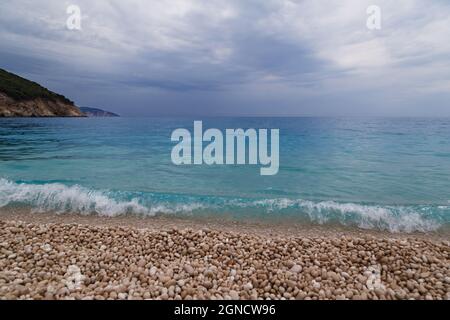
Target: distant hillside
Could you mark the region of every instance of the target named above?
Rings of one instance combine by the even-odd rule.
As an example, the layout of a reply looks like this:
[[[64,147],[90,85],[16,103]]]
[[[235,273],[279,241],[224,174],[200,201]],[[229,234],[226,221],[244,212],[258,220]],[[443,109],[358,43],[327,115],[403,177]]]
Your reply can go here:
[[[91,117],[120,117],[119,115],[111,112],[96,108],[82,107],[79,108],[86,116]]]
[[[53,92],[36,83],[2,69],[0,69],[0,117],[81,117],[85,115],[75,106],[73,102],[62,95]]]

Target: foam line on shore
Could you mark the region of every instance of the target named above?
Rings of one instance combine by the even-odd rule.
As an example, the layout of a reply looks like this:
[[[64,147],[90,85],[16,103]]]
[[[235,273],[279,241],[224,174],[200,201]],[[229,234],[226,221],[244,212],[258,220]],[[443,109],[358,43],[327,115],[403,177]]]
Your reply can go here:
[[[319,224],[329,224],[334,223],[366,229],[383,230],[391,232],[429,232],[437,230],[447,223],[443,218],[449,216],[450,210],[449,206],[386,206],[349,203],[341,203],[333,201],[313,201],[298,199],[277,198],[273,199],[233,199],[221,197],[202,197],[175,195],[159,195],[148,193],[137,193],[96,190],[77,185],[69,186],[59,183],[37,184],[10,181],[6,179],[0,179],[0,208],[11,206],[23,206],[30,207],[33,212],[75,213],[85,215],[95,214],[109,217],[127,214],[132,214],[146,216],[153,216],[157,214],[189,214],[206,213],[219,214],[227,212],[232,212],[239,215],[280,215],[299,218]]]

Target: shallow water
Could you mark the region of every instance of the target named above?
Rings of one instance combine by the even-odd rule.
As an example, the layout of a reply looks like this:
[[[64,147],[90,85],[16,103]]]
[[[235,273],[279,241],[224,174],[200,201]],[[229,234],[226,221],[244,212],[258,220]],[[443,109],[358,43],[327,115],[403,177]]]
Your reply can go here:
[[[290,218],[323,224],[329,223],[392,231],[432,231],[450,223],[450,119],[276,118],[216,118],[202,119],[204,128],[280,128],[280,170],[277,176],[260,176],[258,166],[174,166],[170,156],[174,144],[170,140],[171,132],[178,127],[192,130],[194,119],[134,118],[90,118],[84,119],[0,119],[0,207],[29,207],[36,211],[52,211],[107,215],[134,214],[218,215],[280,220]]]

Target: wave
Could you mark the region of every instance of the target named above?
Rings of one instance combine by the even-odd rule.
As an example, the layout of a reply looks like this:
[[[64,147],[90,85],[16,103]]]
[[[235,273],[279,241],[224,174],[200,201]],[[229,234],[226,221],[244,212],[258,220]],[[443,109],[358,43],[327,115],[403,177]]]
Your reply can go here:
[[[145,216],[153,216],[157,214],[187,214],[192,215],[205,213],[210,214],[232,214],[238,217],[250,216],[255,217],[274,217],[278,215],[285,217],[297,218],[320,224],[338,224],[366,229],[373,229],[394,232],[428,232],[435,231],[449,223],[450,211],[450,206],[386,206],[350,203],[341,203],[333,201],[312,201],[300,199],[279,198],[269,199],[255,199],[215,197],[211,196],[194,196],[132,192],[106,191],[91,189],[77,185],[70,186],[59,183],[36,184],[32,183],[14,182],[4,179],[0,179],[0,208],[15,206],[23,206],[30,207],[33,212],[75,213],[85,215],[93,214],[111,217],[120,215],[133,214]]]
[[[255,201],[253,205],[264,207],[269,211],[273,212],[297,208],[298,211],[306,214],[311,221],[321,224],[332,222],[337,222],[343,225],[350,226],[355,225],[363,229],[372,229],[385,230],[391,232],[405,232],[409,233],[417,231],[424,232],[428,232],[437,230],[444,224],[443,219],[444,216],[450,214],[450,207],[444,206],[433,207],[427,206],[388,206],[366,205],[351,203],[340,203],[333,201],[328,201],[316,202],[305,200],[277,199],[267,199],[269,200]]]
[[[13,205],[21,205],[30,206],[34,212],[76,213],[85,215],[94,214],[111,217],[126,214],[135,214],[152,216],[158,213],[177,213],[190,212],[201,207],[201,205],[179,205],[166,206],[162,204],[156,204],[150,207],[141,204],[139,198],[132,198],[129,200],[114,199],[114,192],[106,191],[92,190],[78,185],[68,186],[59,183],[41,184],[29,184],[12,182],[5,179],[0,179],[0,208]]]

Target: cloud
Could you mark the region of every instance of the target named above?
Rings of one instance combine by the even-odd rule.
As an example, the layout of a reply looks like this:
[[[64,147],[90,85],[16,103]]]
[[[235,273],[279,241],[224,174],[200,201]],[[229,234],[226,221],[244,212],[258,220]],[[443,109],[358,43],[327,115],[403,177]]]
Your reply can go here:
[[[289,114],[319,113],[324,114],[370,113],[377,107],[381,113],[404,113],[408,106],[431,96],[441,113],[449,115],[450,34],[450,3],[439,0],[376,0],[382,14],[382,30],[366,29],[367,9],[374,1],[362,0],[317,1],[313,0],[268,0],[263,2],[254,0],[220,0],[200,1],[188,0],[72,1],[46,0],[38,1],[22,0],[0,2],[0,56],[3,66],[62,91],[81,104],[111,105],[114,110],[126,114],[122,101],[128,99],[127,107],[141,113],[164,112],[170,109],[180,111],[179,104],[187,105],[196,112],[215,113],[274,114],[274,103],[278,113]],[[81,32],[66,29],[66,9],[71,3],[80,6],[83,15]],[[160,106],[149,108],[144,101],[157,102]],[[423,114],[424,108],[411,108],[412,113]],[[379,107],[380,98],[385,107]],[[349,102],[357,107],[348,108]]]

